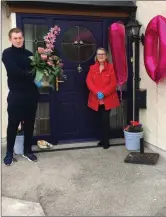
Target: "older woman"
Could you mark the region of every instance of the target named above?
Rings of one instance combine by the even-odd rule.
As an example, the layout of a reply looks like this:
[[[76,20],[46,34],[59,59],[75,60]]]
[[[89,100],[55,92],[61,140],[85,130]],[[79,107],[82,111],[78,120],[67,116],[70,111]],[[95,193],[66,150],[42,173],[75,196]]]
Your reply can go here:
[[[88,102],[88,106],[95,111],[97,111],[100,118],[101,134],[101,139],[98,145],[103,146],[104,150],[105,149],[109,148],[110,128],[110,122],[109,117],[111,109],[118,107],[120,104],[117,92],[116,91],[117,84],[113,64],[109,64],[108,59],[108,55],[107,51],[103,48],[98,48],[96,53],[95,64],[90,66],[90,69],[88,73],[86,81],[87,83],[88,89],[90,90]]]

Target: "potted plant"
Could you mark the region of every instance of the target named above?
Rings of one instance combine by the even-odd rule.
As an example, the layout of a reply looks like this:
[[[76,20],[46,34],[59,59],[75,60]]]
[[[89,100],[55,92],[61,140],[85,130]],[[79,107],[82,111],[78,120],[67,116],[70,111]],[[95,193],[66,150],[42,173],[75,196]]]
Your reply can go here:
[[[42,87],[51,87],[54,89],[56,85],[56,90],[58,90],[58,78],[61,77],[62,79],[63,75],[63,71],[62,67],[63,65],[60,58],[56,55],[55,54],[55,49],[54,44],[56,40],[56,38],[59,34],[60,32],[60,28],[57,26],[52,27],[50,30],[44,38],[44,43],[45,41],[46,48],[38,47],[37,51],[36,51],[35,55],[30,57],[32,68],[33,66],[32,73],[34,74],[36,83],[37,82],[41,82]]]
[[[14,146],[14,153],[20,155],[22,155],[24,151],[24,143],[23,145],[24,141],[24,122],[22,122],[24,121],[20,122],[17,132],[17,133]]]
[[[127,150],[131,150],[136,151],[140,149],[140,139],[143,138],[143,129],[142,124],[138,123],[140,122],[134,121],[130,121],[130,124],[129,125],[125,127],[124,131],[125,145]]]

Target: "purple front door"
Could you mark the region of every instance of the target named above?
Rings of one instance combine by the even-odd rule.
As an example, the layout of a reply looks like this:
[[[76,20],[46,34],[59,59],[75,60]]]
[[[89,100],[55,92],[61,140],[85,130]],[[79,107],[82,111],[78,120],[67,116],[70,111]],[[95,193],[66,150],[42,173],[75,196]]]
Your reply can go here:
[[[55,144],[65,141],[65,142],[70,141],[95,139],[98,135],[96,128],[96,113],[87,107],[88,93],[85,81],[90,65],[94,63],[94,60],[96,48],[101,47],[108,49],[108,28],[113,22],[120,21],[127,23],[129,19],[115,18],[89,17],[81,16],[34,14],[24,14],[20,13],[16,15],[17,26],[23,29],[25,37],[25,47],[33,52],[35,52],[38,46],[44,46],[43,36],[47,34],[48,30],[56,24],[60,26],[61,30],[61,34],[57,38],[56,44],[55,44],[58,55],[63,59],[64,65],[64,72],[67,76],[67,81],[64,83],[59,83],[59,91],[57,92],[47,88],[40,89],[40,97],[36,119],[34,137],[34,144],[38,139],[43,139]],[[133,66],[130,60],[133,55],[132,50],[132,42],[129,36],[127,40],[128,70],[128,81],[123,90],[123,102],[119,108],[110,116],[111,129],[110,136],[112,138],[123,138],[123,128],[132,118],[132,98]]]
[[[54,143],[62,141],[73,141],[79,140],[92,139],[96,137],[96,113],[87,107],[88,96],[88,92],[86,84],[86,78],[90,65],[94,63],[96,48],[101,47],[103,44],[102,22],[97,20],[93,22],[86,20],[57,20],[57,18],[54,22],[54,26],[56,23],[61,29],[61,34],[57,38],[56,44],[56,48],[58,55],[62,58],[64,65],[64,73],[67,77],[67,80],[63,83],[59,83],[59,91],[52,94],[52,100],[53,106],[51,110],[52,124],[52,132],[54,132]]]

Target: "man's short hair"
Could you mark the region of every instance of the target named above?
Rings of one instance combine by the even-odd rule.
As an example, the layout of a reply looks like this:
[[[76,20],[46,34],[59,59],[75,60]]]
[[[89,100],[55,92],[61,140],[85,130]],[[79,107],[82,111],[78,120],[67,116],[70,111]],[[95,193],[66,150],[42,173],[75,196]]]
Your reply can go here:
[[[12,35],[12,33],[22,33],[23,36],[23,31],[19,28],[13,28],[9,31],[8,35],[10,39]]]

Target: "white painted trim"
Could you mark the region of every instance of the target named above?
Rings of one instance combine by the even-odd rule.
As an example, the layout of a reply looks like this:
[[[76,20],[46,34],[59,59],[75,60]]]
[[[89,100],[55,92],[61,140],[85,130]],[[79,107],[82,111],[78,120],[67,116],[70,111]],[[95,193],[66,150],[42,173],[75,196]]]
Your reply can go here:
[[[16,24],[16,13],[11,13],[10,17],[11,21],[11,28],[16,28],[17,27]]]
[[[6,147],[6,137],[2,137],[1,140],[1,147]]]

